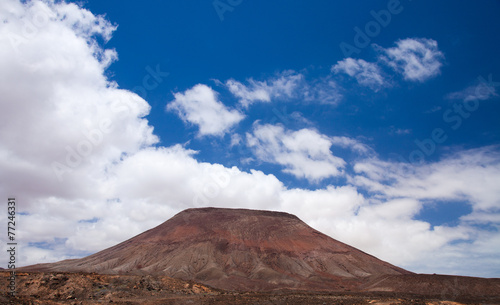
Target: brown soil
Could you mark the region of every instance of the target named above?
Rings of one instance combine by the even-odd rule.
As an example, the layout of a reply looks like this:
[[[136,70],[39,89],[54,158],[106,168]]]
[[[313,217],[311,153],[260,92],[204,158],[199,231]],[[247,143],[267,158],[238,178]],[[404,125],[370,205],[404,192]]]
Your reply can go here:
[[[232,292],[216,289],[197,283],[170,278],[165,276],[109,275],[78,273],[18,273],[16,277],[16,296],[9,296],[6,291],[7,280],[11,273],[4,271],[0,271],[0,304],[123,304],[166,304],[175,305],[194,304],[229,304],[233,305],[248,304],[274,304],[278,305],[307,304],[313,305],[334,304],[356,304],[403,305],[418,304],[425,305],[491,304],[500,304],[499,290],[493,291],[497,295],[481,296],[475,296],[464,294],[459,290],[461,286],[456,286],[453,294],[447,294],[446,290],[442,295],[427,295],[396,292],[328,292],[287,291],[261,292]],[[441,276],[443,281],[451,280],[451,278]],[[385,280],[390,282],[395,278]]]

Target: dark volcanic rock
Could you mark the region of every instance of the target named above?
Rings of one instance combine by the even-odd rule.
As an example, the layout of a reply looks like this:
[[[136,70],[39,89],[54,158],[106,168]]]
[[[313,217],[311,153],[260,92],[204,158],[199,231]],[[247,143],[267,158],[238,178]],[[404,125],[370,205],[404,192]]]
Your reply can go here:
[[[294,215],[279,212],[233,209],[202,208],[185,210],[162,224],[115,246],[81,259],[67,260],[50,264],[42,264],[21,268],[21,270],[52,272],[56,271],[91,272],[106,274],[118,274],[122,273],[163,275],[186,280],[193,280],[222,289],[249,290],[259,291],[278,289],[325,290],[347,290],[355,288],[371,279],[385,275],[404,275],[412,273],[392,265],[329,237],[311,228]]]

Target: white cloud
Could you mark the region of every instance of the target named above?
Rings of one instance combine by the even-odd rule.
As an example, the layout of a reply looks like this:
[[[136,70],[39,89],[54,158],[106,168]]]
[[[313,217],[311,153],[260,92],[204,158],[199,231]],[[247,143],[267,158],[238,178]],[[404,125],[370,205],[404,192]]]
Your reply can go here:
[[[336,74],[344,73],[354,78],[360,85],[368,87],[376,92],[383,88],[392,86],[391,82],[385,77],[380,64],[386,64],[398,73],[402,74],[405,80],[423,82],[440,74],[440,70],[443,64],[444,59],[444,55],[438,48],[437,42],[431,39],[415,38],[416,39],[408,38],[396,42],[396,47],[386,49],[376,45],[374,45],[375,50],[379,53],[378,62],[368,62],[362,59],[346,58],[338,62],[332,66],[331,71]]]
[[[71,197],[83,192],[92,193],[98,182],[90,178],[98,174],[95,166],[118,160],[122,153],[132,153],[143,147],[157,142],[157,137],[152,134],[152,128],[143,117],[148,114],[150,106],[136,94],[118,89],[117,85],[105,79],[104,70],[111,60],[97,55],[107,53],[94,41],[97,36],[108,37],[115,27],[87,11],[75,12],[78,6],[71,4],[35,1],[24,4],[9,0],[4,5],[7,9],[0,12],[3,25],[0,30],[0,90],[1,94],[0,131],[0,177],[3,190],[24,195],[27,200],[41,195]],[[34,26],[28,35],[24,30],[27,25]],[[12,36],[18,39],[12,44]]]
[[[187,90],[183,93],[174,93],[175,100],[171,102],[167,105],[167,110],[175,111],[184,122],[188,122],[199,126],[199,136],[211,135],[221,136],[228,132],[230,128],[240,122],[245,116],[235,109],[229,110],[223,103],[219,101],[216,92],[206,85],[199,84]]]
[[[239,103],[243,108],[247,108],[256,102],[267,103],[275,101],[284,101],[313,102],[322,104],[337,105],[342,101],[343,96],[341,92],[342,88],[329,76],[316,78],[309,81],[302,73],[298,73],[292,70],[285,70],[265,80],[259,81],[252,78],[246,80],[246,84],[232,79],[227,80],[224,85],[233,95],[239,99]],[[217,84],[222,84],[221,82],[216,80]]]
[[[144,117],[149,113],[150,105],[136,94],[119,88],[104,76],[106,67],[116,58],[116,51],[105,49],[97,43],[98,37],[108,41],[116,27],[104,19],[74,5],[62,2],[40,1],[21,2],[12,0],[2,1],[0,36],[0,98],[0,193],[2,197],[16,196],[18,212],[29,213],[25,215],[19,214],[18,238],[23,241],[23,250],[20,254],[21,263],[34,262],[38,259],[52,260],[66,258],[76,252],[59,241],[54,249],[41,249],[28,242],[45,242],[51,245],[55,237],[63,241],[74,235],[79,220],[92,218],[104,213],[103,205],[106,201],[102,187],[111,164],[119,162],[123,155],[132,154],[159,141]],[[83,251],[88,250],[87,246],[80,247]]]
[[[365,198],[359,193],[355,187],[351,186],[343,186],[339,187],[329,186],[327,188],[315,190],[295,189],[286,190],[281,193],[282,208],[295,214],[300,215],[301,218],[309,223],[314,227],[333,232],[329,223],[333,220],[346,219],[352,217],[358,212],[360,208],[366,204]]]
[[[256,102],[260,102],[269,103],[273,101],[288,101],[292,100],[302,102],[315,102],[323,104],[337,105],[342,100],[343,96],[341,92],[341,88],[330,76],[317,78],[312,80],[306,80],[305,76],[292,70],[286,70],[275,75],[263,81],[258,81],[251,78],[246,80],[246,85],[233,79],[226,81],[225,85],[232,94],[239,99],[239,103],[245,108]]]
[[[115,178],[110,179],[108,188],[114,196],[123,197],[133,201],[140,200],[147,202],[164,205],[179,210],[195,206],[232,206],[264,208],[275,199],[276,191],[282,189],[282,183],[273,176],[257,171],[249,173],[243,172],[235,167],[227,168],[219,164],[214,164],[199,162],[193,158],[194,151],[184,149],[179,144],[168,148],[152,148],[146,149],[128,158],[115,168]],[[136,181],[142,181],[139,185]],[[149,211],[143,211],[147,215]],[[257,183],[258,179],[262,181]]]
[[[251,104],[257,101],[262,102],[271,102],[271,96],[270,91],[267,84],[263,82],[257,82],[253,80],[249,80],[249,86],[246,86],[240,82],[232,79],[226,81],[225,85],[234,96],[240,98],[240,103],[245,107],[247,107]]]
[[[330,138],[333,145],[343,148],[348,149],[357,153],[363,155],[371,153],[372,149],[368,146],[352,138],[347,137],[343,136],[335,136]]]
[[[301,90],[303,97],[304,101],[311,102],[317,102],[321,104],[337,105],[341,102],[343,98],[342,89],[336,82],[329,77],[323,77],[325,78],[320,78],[305,85]]]
[[[396,128],[395,133],[399,135],[410,134],[411,132],[411,130],[409,129],[397,129]]]
[[[231,140],[230,147],[239,146],[242,141],[242,137],[238,134],[235,133],[231,135]]]
[[[407,38],[396,42],[396,47],[386,49],[379,47],[378,48],[381,53],[380,59],[391,67],[397,72],[402,74],[405,80],[423,82],[440,74],[440,70],[443,64],[444,56],[442,52],[438,49],[438,45],[436,41],[431,39],[417,38]]]
[[[500,181],[500,154],[490,147],[459,152],[440,162],[416,167],[401,163],[393,163],[372,159],[357,163],[353,168],[358,175],[353,179],[353,183],[374,192],[379,192],[390,198],[409,197],[421,200],[464,200],[470,202],[475,211],[493,211],[499,206],[500,190],[495,187],[496,181]]]
[[[271,102],[272,99],[279,99],[290,98],[296,95],[296,92],[300,85],[304,80],[303,75],[294,71],[285,71],[276,75],[276,76],[265,81],[257,81],[251,78],[247,80],[248,85],[245,85],[240,82],[233,79],[228,80],[225,84],[231,93],[238,98],[242,106],[246,108],[250,105],[256,102]]]
[[[461,91],[456,92],[448,94],[447,97],[449,99],[458,99],[467,102],[475,100],[487,100],[498,95],[496,88],[499,84],[493,82],[490,74],[490,79],[486,80],[483,78],[479,78],[478,83],[474,85],[468,87]]]
[[[413,233],[427,241],[420,248],[414,244],[408,244],[406,249],[414,249],[404,259],[388,256],[388,260],[410,267],[419,272],[436,272],[485,276],[491,276],[491,270],[483,265],[475,263],[477,259],[484,260],[498,267],[498,247],[492,246],[500,237],[498,230],[500,223],[499,202],[500,194],[496,181],[500,181],[500,154],[496,147],[482,147],[484,148],[462,151],[451,155],[438,162],[419,166],[381,161],[376,159],[368,159],[358,163],[354,167],[356,175],[350,178],[352,184],[368,191],[372,197],[384,203],[396,200],[408,200],[414,204],[401,210],[412,223],[420,210],[427,204],[443,201],[454,202],[464,202],[472,207],[472,212],[461,217],[458,225],[451,227],[442,225],[431,228],[427,223],[420,221],[421,225],[429,227]],[[392,240],[387,244],[394,245],[397,235],[388,237],[379,236],[377,240]],[[390,215],[394,208],[390,208],[379,215]],[[383,252],[382,248],[373,253]],[[389,222],[398,227],[397,222]],[[464,266],[475,266],[470,269]],[[359,216],[364,216],[360,211]],[[431,263],[426,263],[428,258]]]
[[[375,91],[379,90],[383,87],[388,85],[388,84],[382,75],[382,73],[379,67],[376,63],[369,63],[362,59],[347,58],[339,62],[338,61],[336,65],[332,66],[332,72],[337,73],[344,73],[352,77],[356,78],[357,82],[361,85],[366,86],[370,88]]]
[[[304,178],[312,182],[317,182],[325,178],[342,175],[346,163],[344,160],[333,155],[330,149],[334,141],[328,137],[319,133],[315,130],[311,129],[303,129],[293,132],[287,131],[282,127],[278,125],[262,125],[256,124],[252,133],[247,133],[247,140],[248,146],[252,148],[259,159],[268,162],[278,164],[285,166],[284,172],[290,173],[298,178]]]

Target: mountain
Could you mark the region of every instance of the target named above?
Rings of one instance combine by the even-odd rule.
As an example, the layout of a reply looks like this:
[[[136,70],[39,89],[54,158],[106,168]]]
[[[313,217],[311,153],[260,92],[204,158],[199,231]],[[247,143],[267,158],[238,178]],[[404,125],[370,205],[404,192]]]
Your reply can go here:
[[[94,272],[104,274],[141,274],[164,275],[185,280],[193,280],[219,289],[265,291],[278,289],[305,290],[350,290],[381,276],[412,275],[409,271],[399,268],[314,230],[294,215],[280,212],[240,209],[200,208],[182,211],[162,224],[119,244],[84,258],[68,260],[47,264],[41,264],[20,268],[22,270],[49,272]]]

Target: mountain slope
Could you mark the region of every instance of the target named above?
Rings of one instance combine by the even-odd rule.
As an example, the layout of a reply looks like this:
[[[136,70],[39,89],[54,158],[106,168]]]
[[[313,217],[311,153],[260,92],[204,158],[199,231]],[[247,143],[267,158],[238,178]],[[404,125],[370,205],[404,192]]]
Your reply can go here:
[[[81,259],[67,260],[50,264],[40,264],[22,268],[23,270],[48,271],[79,271],[115,274],[122,273],[135,273],[160,274],[187,280],[193,280],[222,289],[250,290],[297,289],[320,290],[341,290],[352,289],[371,278],[386,275],[402,275],[411,273],[331,238],[311,228],[294,215],[278,212],[236,209],[202,208],[185,210],[158,226],[117,245]]]

